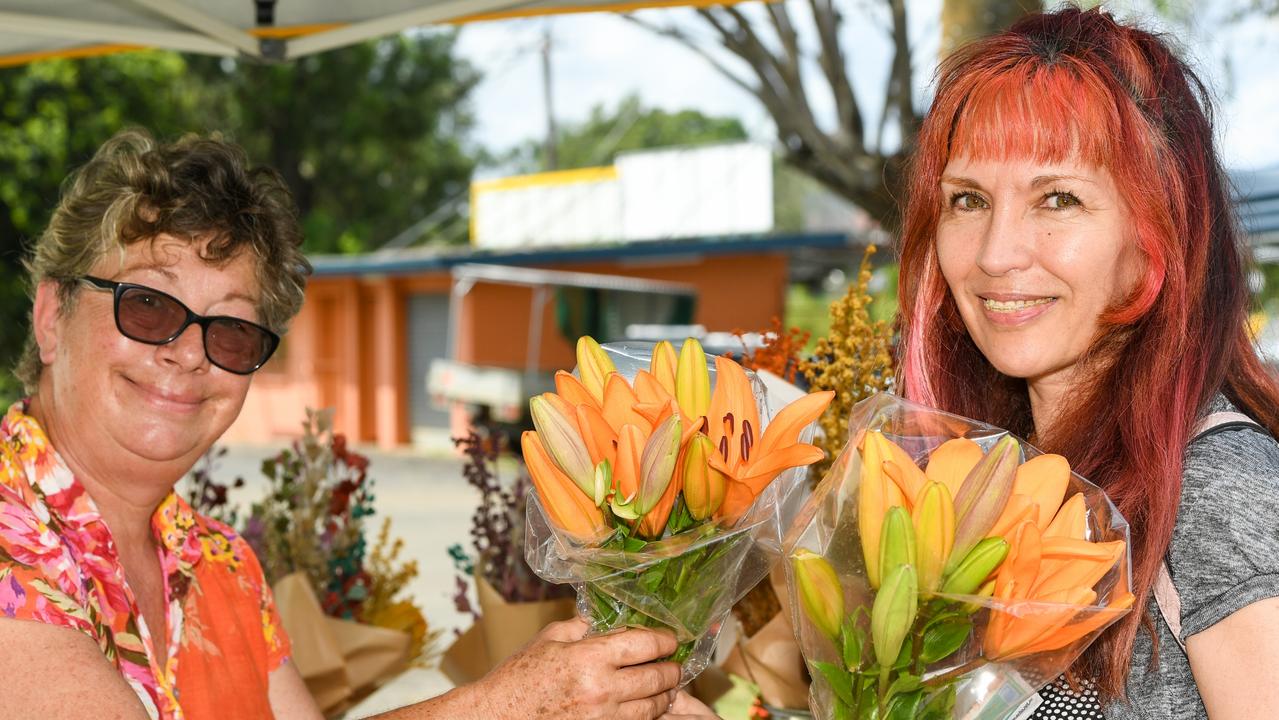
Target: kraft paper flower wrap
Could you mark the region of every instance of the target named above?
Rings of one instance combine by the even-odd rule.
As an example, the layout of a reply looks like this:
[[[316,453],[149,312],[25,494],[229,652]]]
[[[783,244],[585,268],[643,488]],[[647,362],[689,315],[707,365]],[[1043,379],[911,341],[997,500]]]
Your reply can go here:
[[[1127,524],[1101,489],[1071,471],[1064,457],[1042,453],[1000,429],[880,393],[854,406],[849,425],[851,438],[794,523],[785,540],[788,587],[793,601],[796,633],[814,679],[809,701],[818,718],[1002,719],[1067,668],[1097,635],[1132,606]]]
[[[733,360],[707,357],[696,340],[687,340],[678,351],[669,343],[599,345],[587,337],[578,342],[578,374],[557,373],[556,392],[534,398],[530,403],[537,432],[524,433],[521,444],[537,493],[528,506],[526,559],[535,572],[549,581],[575,585],[579,612],[599,633],[623,626],[668,628],[681,643],[672,659],[682,663],[685,684],[708,665],[717,635],[733,604],[762,579],[780,556],[784,529],[800,505],[806,466],[822,458],[823,452],[809,444],[814,422],[830,402],[832,393],[809,394],[771,415],[762,384]]]

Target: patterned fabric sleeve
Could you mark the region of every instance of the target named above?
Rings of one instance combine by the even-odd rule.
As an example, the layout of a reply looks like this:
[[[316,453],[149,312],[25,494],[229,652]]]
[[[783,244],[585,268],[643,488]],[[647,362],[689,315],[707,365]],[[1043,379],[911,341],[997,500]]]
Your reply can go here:
[[[268,653],[267,663],[268,671],[273,671],[289,660],[292,652],[291,642],[285,630],[277,608],[271,588],[265,577],[256,555],[248,544],[241,538],[236,538],[242,546],[242,556],[245,560],[245,569],[259,586],[259,597],[262,627]]]
[[[95,619],[76,591],[78,585],[74,562],[62,540],[47,524],[47,514],[33,510],[11,485],[0,483],[0,615],[9,618],[35,621],[81,631],[96,639]]]

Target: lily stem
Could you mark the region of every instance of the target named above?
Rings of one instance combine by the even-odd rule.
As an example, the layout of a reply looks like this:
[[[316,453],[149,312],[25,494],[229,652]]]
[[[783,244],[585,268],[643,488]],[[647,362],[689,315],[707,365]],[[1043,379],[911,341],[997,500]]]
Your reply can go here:
[[[932,688],[944,687],[952,681],[987,664],[988,660],[983,657],[977,657],[963,664],[944,673],[929,679],[923,683],[925,687]]]

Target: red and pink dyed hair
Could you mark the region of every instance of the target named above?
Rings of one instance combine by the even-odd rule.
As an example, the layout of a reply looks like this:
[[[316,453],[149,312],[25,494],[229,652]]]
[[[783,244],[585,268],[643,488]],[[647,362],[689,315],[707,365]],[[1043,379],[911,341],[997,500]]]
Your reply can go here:
[[[1103,313],[1100,333],[1081,362],[1085,377],[1052,427],[1036,436],[1038,447],[1067,456],[1076,471],[1104,487],[1131,524],[1134,585],[1139,600],[1134,612],[1106,632],[1076,665],[1076,671],[1096,679],[1105,697],[1122,696],[1138,625],[1149,626],[1146,599],[1171,538],[1180,499],[1183,456],[1192,426],[1217,391],[1279,435],[1279,389],[1257,356],[1247,326],[1246,248],[1234,220],[1226,179],[1214,150],[1210,98],[1203,84],[1157,35],[1117,23],[1102,11],[1071,8],[1025,17],[1005,32],[963,47],[940,65],[934,102],[920,130],[910,170],[901,241],[899,380],[907,398],[993,423],[1027,436],[1035,434],[1025,381],[1004,376],[987,361],[969,337],[940,271],[933,242],[944,203],[939,179],[953,155],[984,159],[1029,158],[1042,162],[1078,160],[1108,169],[1132,214],[1131,237],[1144,256],[1146,271],[1132,292]]]

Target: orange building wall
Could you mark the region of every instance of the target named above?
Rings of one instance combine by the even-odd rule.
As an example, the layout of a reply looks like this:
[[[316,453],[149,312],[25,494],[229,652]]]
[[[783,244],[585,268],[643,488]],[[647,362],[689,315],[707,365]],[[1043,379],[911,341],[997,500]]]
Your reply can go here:
[[[278,444],[298,435],[307,407],[335,407],[335,429],[357,442],[373,443],[390,448],[410,442],[407,361],[407,308],[409,296],[416,293],[448,293],[451,283],[447,272],[437,272],[406,276],[323,277],[310,281],[304,306],[293,324],[277,357],[255,376],[243,410],[223,441]],[[773,318],[783,316],[788,267],[785,254],[724,256],[624,263],[608,262],[565,264],[550,269],[606,274],[689,283],[699,289],[695,321],[713,331],[755,330],[767,327]],[[461,323],[457,330],[457,360],[473,364],[515,368],[524,368],[529,338],[528,319],[534,290],[528,288],[481,283],[472,288],[461,308]],[[574,366],[573,346],[555,328],[553,294],[549,292],[543,314],[542,339],[537,365],[543,371]]]

